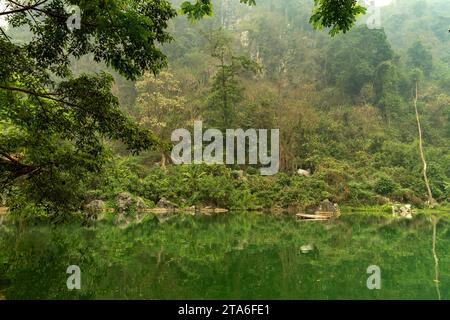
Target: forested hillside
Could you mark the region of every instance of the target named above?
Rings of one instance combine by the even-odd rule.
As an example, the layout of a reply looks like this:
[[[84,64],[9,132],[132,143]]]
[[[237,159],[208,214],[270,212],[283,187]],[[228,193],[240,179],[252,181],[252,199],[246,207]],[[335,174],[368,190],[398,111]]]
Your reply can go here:
[[[381,9],[382,29],[368,29],[363,15],[351,31],[330,37],[328,30],[314,30],[309,21],[314,3],[308,0],[258,1],[256,6],[244,6],[237,1],[218,0],[214,2],[214,14],[197,22],[180,15],[169,22],[167,32],[174,39],[162,45],[161,50],[168,58],[168,66],[155,75],[151,68],[142,76],[134,77],[132,65],[128,80],[103,64],[97,64],[95,54],[72,60],[71,68],[75,75],[104,71],[114,74],[115,83],[106,74],[97,86],[112,86],[121,108],[143,128],[152,130],[154,142],[152,150],[134,155],[127,150],[140,152],[145,143],[139,143],[139,133],[134,130],[128,148],[125,144],[106,140],[107,148],[98,152],[95,157],[107,165],[95,174],[85,171],[86,164],[98,165],[91,159],[71,157],[55,174],[38,175],[3,188],[6,205],[20,212],[60,213],[77,211],[94,199],[112,201],[119,192],[129,192],[152,206],[164,198],[183,207],[195,205],[216,206],[232,209],[249,209],[302,207],[328,199],[334,202],[352,205],[381,205],[393,202],[409,203],[423,207],[429,198],[423,176],[414,100],[417,86],[417,107],[423,132],[423,142],[432,197],[442,205],[450,200],[450,36],[448,32],[450,9],[446,1],[398,1]],[[202,120],[206,128],[280,128],[280,173],[271,177],[260,176],[256,166],[172,165],[170,160],[171,134],[176,128],[191,128],[195,120]],[[31,156],[44,162],[46,157],[65,157],[52,148],[42,147],[35,150]],[[114,98],[106,94],[89,101],[94,106],[107,99],[115,104]],[[27,38],[27,30],[10,28],[7,32]],[[88,147],[93,137],[71,137]],[[297,169],[310,170],[311,177],[297,175]],[[1,122],[4,137],[12,128]],[[122,64],[111,56],[110,64]],[[67,94],[75,90],[68,83]],[[96,81],[86,76],[85,82]],[[173,1],[176,8],[182,1]],[[112,128],[99,128],[105,132]]]
[[[0,0],[0,300],[25,299],[151,299],[155,305],[143,304],[153,317],[159,307],[165,317],[195,318],[220,316],[219,304],[209,299],[240,299],[257,302],[224,304],[223,315],[277,318],[290,304],[273,305],[267,299],[305,300],[392,299],[446,300],[450,298],[450,0]],[[178,299],[173,305],[161,303],[158,299]],[[325,310],[314,303],[314,313]],[[22,309],[11,303],[16,315]],[[335,315],[336,303],[329,310]]]
[[[194,24],[181,17],[177,18],[171,27],[175,41],[163,49],[169,56],[169,68],[156,78],[148,74],[134,84],[124,84],[119,90],[123,101],[135,96],[128,104],[128,110],[143,125],[158,132],[159,136],[169,140],[172,128],[192,126],[194,119],[201,119],[212,128],[281,128],[281,174],[270,178],[258,177],[252,168],[245,168],[249,176],[247,181],[236,189],[236,183],[223,168],[219,174],[208,168],[169,168],[169,178],[158,170],[149,168],[149,164],[160,160],[159,154],[123,159],[121,165],[134,172],[136,181],[142,181],[143,189],[134,192],[154,201],[163,196],[176,201],[182,198],[225,206],[283,206],[311,204],[327,197],[339,203],[364,204],[385,204],[389,200],[423,205],[427,198],[419,152],[418,133],[413,103],[415,80],[419,80],[419,106],[433,197],[440,202],[448,201],[450,193],[450,118],[449,91],[445,75],[449,73],[450,36],[445,24],[435,24],[444,19],[446,2],[427,3],[424,10],[421,2],[399,1],[394,5],[382,8],[382,30],[369,30],[362,21],[351,32],[330,38],[327,32],[313,30],[308,18],[312,8],[311,1],[260,1],[256,7],[242,9],[236,1],[217,2],[215,16]],[[206,175],[198,177],[190,186],[180,177],[205,171]],[[299,168],[312,170],[312,178],[297,177],[295,173]],[[152,181],[151,194],[145,191],[145,181]],[[149,169],[148,175],[135,168],[139,164]],[[193,185],[203,197],[198,199],[191,192]],[[222,101],[225,91],[231,102],[227,106]],[[130,177],[122,176],[120,181],[125,181]]]

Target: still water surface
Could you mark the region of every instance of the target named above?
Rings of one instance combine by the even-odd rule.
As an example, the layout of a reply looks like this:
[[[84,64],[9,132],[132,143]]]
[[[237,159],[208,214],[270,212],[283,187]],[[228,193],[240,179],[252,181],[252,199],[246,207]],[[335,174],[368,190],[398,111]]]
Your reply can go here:
[[[450,220],[442,215],[434,224],[430,217],[419,216],[411,220],[396,220],[378,215],[351,213],[344,214],[339,220],[327,222],[298,222],[294,218],[241,212],[217,217],[176,216],[162,223],[149,217],[141,223],[121,229],[108,222],[89,228],[67,225],[53,227],[45,226],[30,226],[21,231],[11,226],[0,229],[0,295],[7,299],[403,299],[450,299]],[[67,278],[66,270],[69,265],[78,265],[81,270],[81,290],[68,291],[66,284]],[[367,268],[373,264],[381,268],[381,290],[367,289]],[[305,245],[313,246],[314,250],[306,253]]]

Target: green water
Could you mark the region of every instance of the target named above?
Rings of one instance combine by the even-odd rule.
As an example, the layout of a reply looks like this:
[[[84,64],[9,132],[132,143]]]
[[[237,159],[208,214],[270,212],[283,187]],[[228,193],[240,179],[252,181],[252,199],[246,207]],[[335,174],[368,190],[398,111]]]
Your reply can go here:
[[[435,249],[438,259],[439,285],[435,286],[436,266],[433,254],[433,225],[430,219],[421,215],[412,220],[396,220],[364,214],[344,214],[339,220],[332,222],[298,222],[293,218],[250,213],[234,213],[226,216],[212,217],[177,216],[163,223],[150,218],[122,230],[111,223],[103,223],[89,229],[71,225],[55,226],[28,226],[20,231],[12,226],[0,229],[0,294],[7,299],[402,299],[446,299],[450,299],[450,226],[448,218],[441,217],[436,225]],[[78,265],[81,269],[81,290],[69,291],[66,286],[68,265]],[[381,290],[367,289],[367,268],[372,265],[381,267]],[[318,250],[307,254],[301,253],[301,246],[312,243]]]

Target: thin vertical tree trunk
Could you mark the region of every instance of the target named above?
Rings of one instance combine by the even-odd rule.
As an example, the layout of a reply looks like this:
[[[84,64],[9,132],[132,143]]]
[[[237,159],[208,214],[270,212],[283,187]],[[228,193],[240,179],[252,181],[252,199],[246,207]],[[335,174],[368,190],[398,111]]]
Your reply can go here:
[[[427,190],[428,196],[428,201],[430,206],[434,205],[435,200],[433,198],[428,178],[427,173],[427,164],[424,152],[423,145],[423,138],[421,125],[420,120],[420,118],[417,105],[418,99],[418,81],[416,81],[415,94],[414,101],[414,105],[416,117],[418,127],[419,139],[419,145],[420,153],[423,164],[423,175]]]
[[[228,109],[228,102],[227,83],[228,79],[227,79],[225,67],[225,58],[224,53],[222,50],[221,57],[222,78],[223,102],[224,121],[228,129],[231,125],[230,124],[230,113]]]
[[[166,163],[167,163],[167,159],[164,151],[162,151],[161,154],[161,165],[160,165],[162,170],[165,171],[167,170]]]

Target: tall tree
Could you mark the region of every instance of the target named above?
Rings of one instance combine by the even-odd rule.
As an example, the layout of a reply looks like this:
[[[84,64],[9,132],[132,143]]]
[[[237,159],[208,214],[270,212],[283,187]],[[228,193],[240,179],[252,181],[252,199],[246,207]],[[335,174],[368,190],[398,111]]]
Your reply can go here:
[[[174,128],[183,126],[187,119],[190,119],[189,112],[186,105],[186,99],[182,95],[180,84],[170,72],[164,71],[157,76],[150,74],[146,74],[136,82],[136,87],[138,94],[136,105],[139,115],[139,123],[144,127],[149,129],[158,136],[161,141],[170,141],[170,137],[171,133]],[[167,151],[166,144],[162,144],[159,149],[161,156],[161,164],[162,168],[166,168],[167,156]]]
[[[212,57],[216,58],[218,62],[216,74],[213,79],[211,91],[208,100],[208,112],[210,116],[212,124],[221,128],[231,128],[233,119],[236,119],[239,105],[243,100],[243,93],[244,89],[241,82],[240,76],[247,71],[255,73],[258,69],[258,65],[247,57],[235,55],[230,45],[231,39],[225,34],[223,30],[218,30],[213,32],[209,36],[209,47]]]
[[[433,57],[430,51],[419,41],[416,41],[408,50],[408,62],[410,67],[419,69],[427,76],[429,76],[432,70],[433,66]]]
[[[131,152],[136,153],[159,143],[150,131],[142,129],[120,111],[118,100],[111,92],[113,80],[110,75],[103,73],[74,76],[69,65],[71,57],[78,58],[90,54],[96,62],[102,61],[129,79],[135,79],[146,71],[157,73],[167,62],[159,46],[173,39],[166,31],[168,20],[175,16],[176,12],[167,1],[120,0],[102,1],[33,0],[25,2],[8,0],[6,9],[0,15],[6,18],[11,27],[8,35],[4,30],[0,35],[0,145],[0,184],[4,187],[19,186],[27,200],[53,207],[57,213],[61,206],[73,208],[81,203],[76,191],[81,190],[89,172],[100,170],[105,160],[104,138],[117,139],[124,141]],[[65,12],[68,5],[78,5],[81,10],[80,28],[71,30],[67,23],[72,13]],[[14,27],[28,27],[32,34],[31,40],[22,44],[15,40]]]
[[[427,189],[428,201],[429,206],[433,206],[435,203],[432,193],[428,178],[427,170],[428,166],[425,155],[423,144],[423,135],[422,128],[420,120],[420,117],[417,104],[418,104],[418,97],[419,93],[418,92],[419,76],[420,72],[416,72],[415,79],[415,84],[414,105],[417,124],[418,129],[419,145],[419,150],[423,166],[422,169],[424,181]]]
[[[345,37],[341,37],[335,41],[331,42],[324,62],[325,66],[325,72],[329,83],[337,85],[352,95],[359,95],[364,85],[368,83],[373,84],[375,81],[377,68],[383,63],[392,59],[394,55],[384,30],[371,30],[364,26],[356,28]]]

